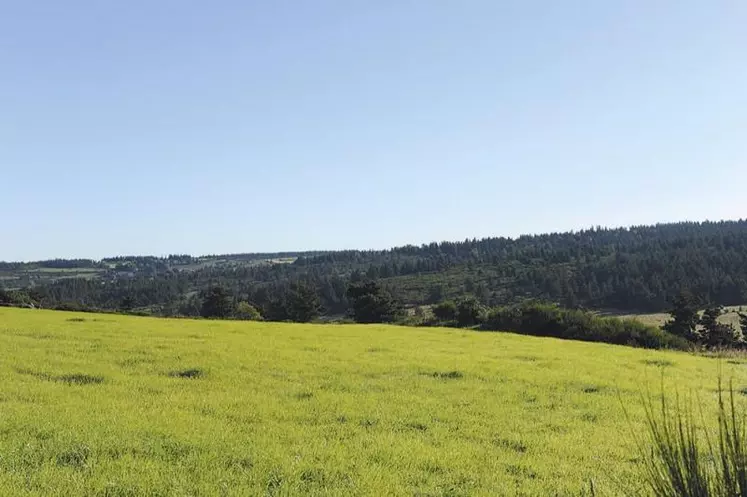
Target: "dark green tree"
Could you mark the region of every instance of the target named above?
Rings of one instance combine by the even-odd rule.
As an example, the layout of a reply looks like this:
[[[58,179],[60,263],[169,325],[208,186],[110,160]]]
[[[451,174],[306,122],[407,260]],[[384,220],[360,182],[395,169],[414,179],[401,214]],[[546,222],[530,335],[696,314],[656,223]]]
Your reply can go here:
[[[432,311],[435,317],[438,321],[445,322],[452,322],[457,320],[457,304],[453,301],[445,301],[433,306]]]
[[[202,302],[197,294],[177,302],[177,313],[182,316],[200,316],[202,308]]]
[[[426,298],[426,302],[431,304],[435,304],[439,302],[444,298],[445,292],[444,284],[440,283],[435,283],[437,284],[432,284],[428,290],[428,293]]]
[[[700,322],[698,310],[698,304],[693,294],[688,291],[684,291],[679,293],[672,303],[672,307],[669,312],[672,317],[662,327],[663,330],[691,341],[696,341],[701,338],[697,331],[697,327]]]
[[[281,294],[281,295],[270,298],[263,307],[262,315],[269,321],[287,321],[291,320],[288,311],[287,302],[285,298],[285,294]]]
[[[0,288],[0,305],[11,305],[13,302],[13,298],[10,292]]]
[[[483,321],[485,314],[485,309],[475,297],[470,296],[459,300],[457,303],[457,323],[463,327],[468,327],[476,325]]]
[[[703,326],[704,330],[707,331],[714,329],[718,322],[718,318],[723,314],[723,306],[719,305],[712,304],[707,306],[702,315],[700,319],[700,325]]]
[[[723,313],[723,306],[719,305],[709,305],[705,310],[701,319],[700,323],[703,328],[701,332],[702,337],[705,344],[711,347],[726,347],[734,345],[736,338],[736,331],[733,326],[719,322],[719,318]]]
[[[394,300],[390,294],[375,282],[371,281],[364,282],[353,284],[348,288],[347,293],[348,298],[351,303],[351,309],[353,317],[356,322],[363,323],[394,322],[401,313],[401,308],[398,303]]]
[[[232,313],[234,308],[232,298],[228,291],[224,288],[220,286],[213,286],[204,294],[201,310],[201,316],[209,318],[224,318],[229,317]]]
[[[318,317],[321,312],[321,308],[319,296],[315,288],[309,284],[301,282],[291,284],[291,285],[286,295],[285,302],[288,319],[295,322],[308,322]]]
[[[135,302],[134,298],[130,295],[125,295],[122,299],[122,300],[120,304],[120,310],[127,312],[131,311],[135,306]]]

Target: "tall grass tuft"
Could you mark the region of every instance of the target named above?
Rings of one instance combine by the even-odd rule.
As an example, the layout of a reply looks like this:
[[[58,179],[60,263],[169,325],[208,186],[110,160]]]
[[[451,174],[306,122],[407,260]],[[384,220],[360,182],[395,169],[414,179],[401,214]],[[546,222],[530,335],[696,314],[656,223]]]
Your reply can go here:
[[[706,428],[701,436],[696,424],[691,402],[681,404],[678,397],[672,407],[662,390],[659,400],[650,397],[644,402],[649,436],[648,442],[641,445],[644,480],[655,497],[747,497],[747,456],[745,444],[747,440],[743,413],[738,412],[733,386],[731,382],[726,396],[720,378],[718,383],[717,438],[714,444]],[[705,418],[700,409],[700,418],[705,426]]]
[[[719,380],[719,460],[718,484],[722,491],[720,495],[747,497],[747,454],[745,450],[746,435],[744,413],[738,414],[735,404],[735,394],[733,385],[730,381],[728,403],[725,402],[721,386],[721,381]]]

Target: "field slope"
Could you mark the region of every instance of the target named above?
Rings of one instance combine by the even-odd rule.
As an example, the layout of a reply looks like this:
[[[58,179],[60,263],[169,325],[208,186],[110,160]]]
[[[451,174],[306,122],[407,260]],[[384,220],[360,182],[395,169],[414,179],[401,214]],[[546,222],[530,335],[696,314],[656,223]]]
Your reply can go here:
[[[361,325],[311,325],[159,319],[0,308],[0,496],[95,496],[396,495],[577,495],[591,478],[602,495],[615,495],[638,485],[634,445],[629,434],[642,428],[641,389],[658,387],[663,369],[666,383],[711,399],[719,368],[741,388],[747,381],[743,365],[683,354],[519,336],[511,334]],[[626,422],[621,403],[628,407],[632,421]]]

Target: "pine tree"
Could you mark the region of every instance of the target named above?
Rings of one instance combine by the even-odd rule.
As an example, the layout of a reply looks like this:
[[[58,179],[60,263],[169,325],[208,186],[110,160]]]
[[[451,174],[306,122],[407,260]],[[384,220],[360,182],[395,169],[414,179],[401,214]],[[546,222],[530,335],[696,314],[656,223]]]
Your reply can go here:
[[[703,327],[702,334],[704,342],[711,347],[726,347],[734,345],[736,338],[736,331],[733,326],[719,322],[719,318],[723,313],[723,306],[719,305],[711,305],[706,308],[700,321],[701,326]]]
[[[287,311],[290,320],[297,322],[308,322],[316,318],[320,315],[321,309],[319,297],[315,288],[309,284],[305,283],[293,283],[290,287],[285,299]]]
[[[214,318],[225,318],[230,316],[233,311],[233,306],[232,297],[224,287],[216,286],[210,289],[206,294],[203,301],[201,309],[201,314],[203,317]]]
[[[401,312],[400,306],[385,289],[382,289],[376,282],[370,281],[351,285],[346,292],[352,308],[352,314],[356,322],[364,323],[391,322],[395,320]]]
[[[700,322],[698,314],[697,302],[694,296],[689,292],[683,291],[672,301],[672,308],[669,312],[672,318],[662,326],[663,330],[691,341],[697,341],[701,338],[697,331],[697,326]]]

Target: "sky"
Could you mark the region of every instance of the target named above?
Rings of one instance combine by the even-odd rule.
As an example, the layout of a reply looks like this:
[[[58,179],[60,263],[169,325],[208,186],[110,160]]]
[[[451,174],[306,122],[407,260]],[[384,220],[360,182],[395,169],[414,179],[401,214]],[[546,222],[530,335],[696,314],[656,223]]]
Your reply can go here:
[[[349,248],[385,248],[402,244],[686,220],[747,218],[747,2],[740,0],[509,1],[489,0],[301,0],[253,1],[131,0],[123,2],[37,0],[0,4],[0,261],[126,255],[203,254]]]

